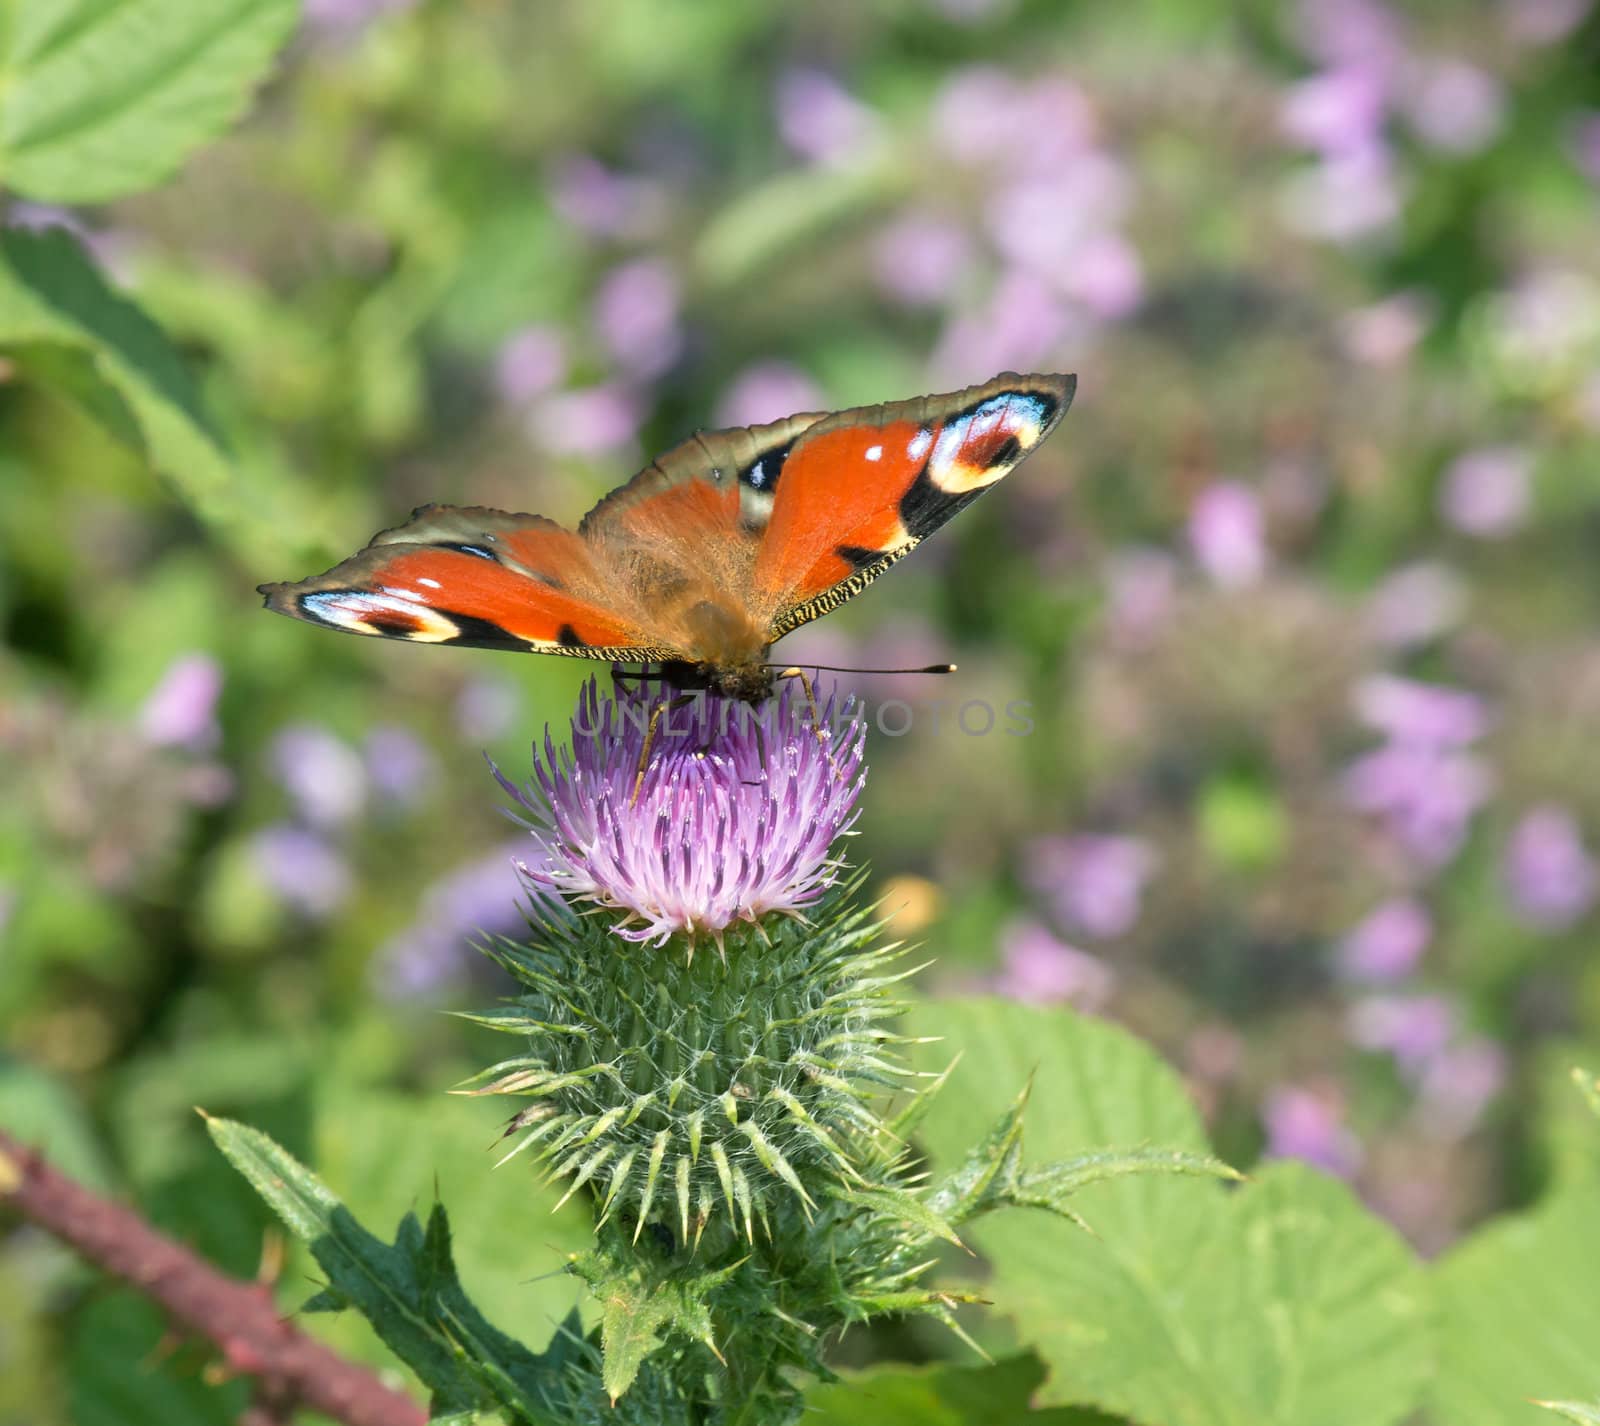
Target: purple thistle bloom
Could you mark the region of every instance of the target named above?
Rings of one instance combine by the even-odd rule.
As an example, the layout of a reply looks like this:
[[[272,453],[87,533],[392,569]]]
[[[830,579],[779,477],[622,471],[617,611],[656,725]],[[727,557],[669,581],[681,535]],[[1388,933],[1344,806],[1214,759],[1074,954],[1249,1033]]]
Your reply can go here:
[[[864,782],[865,723],[850,704],[829,699],[819,708],[821,736],[812,725],[804,692],[791,682],[759,709],[707,693],[685,708],[666,703],[635,801],[636,773],[653,709],[662,706],[662,693],[639,687],[603,699],[592,679],[583,692],[572,724],[572,749],[558,752],[547,729],[542,758],[535,747],[533,780],[521,790],[495,769],[496,779],[525,811],[542,864],[523,870],[532,887],[626,912],[619,934],[631,940],[664,942],[676,932],[720,934],[736,921],[756,921],[770,913],[798,915],[838,879],[839,863],[829,849],[854,821],[853,809]]]
[[[1321,73],[1293,85],[1285,95],[1280,116],[1284,132],[1297,143],[1328,157],[1363,151],[1381,143],[1387,99],[1382,77],[1371,69],[1350,67]]]
[[[1156,868],[1156,853],[1142,840],[1130,837],[1102,835],[1045,838],[1033,844],[1026,853],[1025,877],[1036,892],[1049,899],[1058,918],[1074,932],[1102,939],[1119,937],[1132,929],[1138,918],[1143,890]]]
[[[1585,847],[1577,821],[1568,809],[1548,804],[1532,810],[1519,821],[1506,848],[1502,869],[1512,907],[1522,920],[1540,929],[1559,930],[1569,927],[1590,910],[1600,889],[1600,869]]]
[[[646,258],[623,263],[606,276],[594,298],[594,325],[604,347],[619,367],[638,380],[648,380],[663,373],[677,357],[684,343],[679,320],[680,294],[678,280],[669,263],[660,259]]]
[[[1413,970],[1426,950],[1433,933],[1432,921],[1426,907],[1413,898],[1395,898],[1383,903],[1348,933],[1338,948],[1337,959],[1340,973],[1353,981],[1388,982],[1403,978]]]
[[[1465,753],[1419,743],[1393,742],[1360,757],[1344,771],[1344,793],[1354,807],[1382,818],[1391,835],[1427,869],[1436,870],[1448,863],[1461,847],[1473,817],[1493,791],[1493,775],[1480,759]]]
[[[172,662],[140,710],[140,729],[151,744],[202,751],[215,747],[221,735],[214,712],[222,689],[223,673],[220,664],[208,654],[191,653],[180,656]]]

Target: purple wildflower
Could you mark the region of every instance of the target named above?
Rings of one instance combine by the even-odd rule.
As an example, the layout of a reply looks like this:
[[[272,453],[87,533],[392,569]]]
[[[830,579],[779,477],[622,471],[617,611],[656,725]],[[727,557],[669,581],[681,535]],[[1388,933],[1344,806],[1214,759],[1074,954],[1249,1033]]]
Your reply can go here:
[[[547,396],[536,403],[529,422],[529,432],[542,448],[554,454],[599,457],[608,455],[629,446],[636,438],[643,416],[640,399],[620,383],[606,383]]]
[[[282,822],[263,829],[254,835],[251,846],[254,863],[263,881],[283,903],[309,919],[322,920],[334,914],[349,896],[352,884],[349,870],[336,848],[316,831]]]
[[[1400,215],[1403,197],[1388,150],[1376,145],[1330,158],[1292,177],[1283,196],[1285,220],[1297,231],[1338,244],[1353,243],[1390,227]]]
[[[1330,157],[1366,150],[1381,142],[1387,98],[1380,76],[1371,69],[1350,67],[1328,71],[1311,77],[1292,86],[1284,97],[1280,118],[1285,133],[1298,144]]]
[[[1593,0],[1499,0],[1504,30],[1513,42],[1536,47],[1553,44],[1567,37],[1583,22],[1592,9]]]
[[[464,954],[476,935],[514,935],[524,929],[524,917],[519,903],[530,891],[517,865],[526,855],[526,844],[520,839],[447,874],[425,892],[416,921],[380,949],[375,962],[385,990],[399,999],[423,997],[456,979],[473,963]]]
[[[639,259],[619,265],[602,281],[594,301],[594,324],[603,345],[620,368],[636,379],[647,380],[663,373],[677,357],[684,342],[679,320],[679,284],[670,264],[660,259]]]
[[[879,234],[874,245],[874,270],[879,287],[889,296],[908,306],[937,306],[948,302],[972,263],[972,244],[964,228],[958,222],[937,213],[915,210],[901,215]]]
[[[736,427],[766,423],[803,412],[823,409],[827,404],[825,396],[815,382],[797,367],[782,361],[768,361],[751,365],[737,375],[718,405],[716,419],[718,427]]]
[[[1132,546],[1117,552],[1110,561],[1106,574],[1107,593],[1106,618],[1111,637],[1120,645],[1134,649],[1148,643],[1169,619],[1177,604],[1178,570],[1176,559],[1166,551],[1150,547]]]
[[[215,712],[223,681],[222,667],[212,656],[200,653],[189,653],[180,656],[171,663],[140,709],[140,729],[151,744],[202,751],[215,747],[220,738]]]
[[[1457,625],[1465,612],[1469,594],[1464,580],[1446,565],[1434,562],[1421,562],[1401,567],[1385,577],[1371,596],[1367,611],[1370,634],[1378,644],[1393,648],[1407,648],[1430,642]]]
[[[283,728],[272,741],[270,755],[273,772],[291,799],[301,820],[314,827],[331,827],[349,822],[363,809],[367,792],[366,775],[360,758],[350,746],[327,729],[311,724],[296,724]]]
[[[387,14],[411,8],[416,0],[306,0],[304,15],[308,27],[325,31],[352,31],[357,30]]]
[[[779,132],[789,148],[802,157],[816,163],[835,163],[855,159],[876,134],[877,118],[872,110],[848,93],[829,73],[813,68],[795,68],[784,73],[778,81],[776,103]]]
[[[1297,25],[1306,51],[1328,66],[1370,68],[1386,76],[1393,76],[1405,61],[1404,37],[1398,20],[1388,8],[1374,0],[1301,0]]]
[[[1258,582],[1265,571],[1268,559],[1261,508],[1255,492],[1240,482],[1227,481],[1213,484],[1199,494],[1191,508],[1188,526],[1189,542],[1199,564],[1217,584],[1225,588],[1242,588]]]
[[[1418,743],[1395,742],[1361,756],[1345,770],[1343,782],[1346,798],[1358,809],[1381,817],[1393,838],[1425,868],[1434,871],[1448,863],[1460,849],[1474,815],[1488,799],[1493,789],[1493,775],[1481,760],[1467,753]]]
[[[1028,849],[1025,862],[1025,877],[1036,892],[1048,899],[1061,922],[1074,932],[1101,939],[1115,938],[1131,930],[1138,918],[1144,888],[1157,867],[1156,853],[1144,841],[1132,837],[1101,835],[1041,838]]]
[[[567,369],[564,338],[558,328],[548,324],[533,324],[517,330],[503,343],[495,357],[494,386],[501,399],[511,404],[521,404],[555,389],[565,377]]]
[[[1039,922],[1024,919],[1012,923],[1001,934],[1003,967],[994,984],[999,993],[1027,1003],[1069,1003],[1080,1009],[1092,1012],[1102,1007],[1110,997],[1115,981],[1111,970],[1096,957],[1063,943]]]
[[[1340,973],[1353,981],[1388,982],[1403,978],[1413,970],[1426,950],[1433,933],[1432,921],[1426,907],[1413,898],[1395,898],[1381,904],[1347,934],[1338,948],[1337,957]]]
[[[454,711],[456,725],[464,737],[473,742],[491,741],[506,735],[516,725],[522,709],[522,695],[517,685],[503,678],[479,677],[465,684],[456,697]]]
[[[1570,810],[1547,804],[1528,813],[1518,822],[1507,845],[1502,870],[1512,906],[1522,920],[1540,929],[1559,930],[1569,927],[1590,910],[1600,889],[1600,869],[1585,847],[1579,825]]]
[[[1381,995],[1364,998],[1351,1008],[1347,1023],[1352,1042],[1364,1049],[1389,1053],[1403,1070],[1413,1074],[1421,1073],[1449,1044],[1456,1031],[1456,1011],[1449,999],[1436,995]]]
[[[1398,743],[1436,748],[1460,748],[1478,740],[1490,727],[1490,714],[1482,698],[1471,692],[1385,674],[1371,676],[1359,682],[1354,695],[1355,708],[1362,721]]]
[[[520,790],[496,770],[497,780],[530,816],[528,824],[543,863],[524,869],[531,886],[627,912],[619,935],[663,943],[675,932],[720,934],[736,921],[756,921],[770,913],[801,914],[837,880],[839,865],[829,849],[854,821],[853,809],[862,787],[865,725],[850,705],[827,700],[820,709],[820,731],[811,725],[804,693],[791,682],[759,709],[709,694],[662,714],[636,800],[635,781],[649,721],[663,695],[640,687],[603,699],[593,679],[583,692],[572,725],[572,749],[558,752],[547,730],[542,759],[535,749],[533,780]]]
[[[427,746],[410,730],[394,725],[380,725],[367,734],[362,751],[367,777],[376,796],[394,807],[408,807],[414,805],[426,796],[436,774],[435,761]]]
[[[1341,1177],[1350,1177],[1361,1164],[1361,1145],[1344,1122],[1343,1106],[1334,1096],[1288,1084],[1271,1091],[1261,1108],[1266,1137],[1264,1151],[1266,1157],[1300,1159]]]
[[[550,191],[553,206],[562,220],[585,234],[600,238],[643,237],[658,226],[665,199],[659,187],[649,180],[615,172],[592,157],[579,154],[561,161],[551,178]]]
[[[1374,303],[1349,311],[1340,323],[1341,345],[1352,360],[1380,370],[1391,370],[1403,365],[1426,333],[1430,324],[1431,312],[1427,302],[1416,293],[1407,291],[1393,294]]]
[[[1456,1138],[1472,1130],[1488,1105],[1502,1092],[1508,1075],[1508,1056],[1502,1047],[1486,1037],[1475,1037],[1443,1050],[1425,1067],[1418,1087],[1420,1116],[1428,1131],[1441,1138]]]
[[[1440,494],[1440,509],[1447,521],[1462,533],[1485,539],[1499,538],[1514,533],[1527,520],[1531,501],[1532,456],[1518,447],[1496,446],[1470,451],[1457,459],[1446,474]]]
[[[1497,136],[1504,122],[1505,100],[1500,82],[1474,65],[1455,59],[1442,59],[1420,66],[1403,92],[1407,111],[1418,136],[1435,148],[1454,154],[1471,154],[1484,148]]]

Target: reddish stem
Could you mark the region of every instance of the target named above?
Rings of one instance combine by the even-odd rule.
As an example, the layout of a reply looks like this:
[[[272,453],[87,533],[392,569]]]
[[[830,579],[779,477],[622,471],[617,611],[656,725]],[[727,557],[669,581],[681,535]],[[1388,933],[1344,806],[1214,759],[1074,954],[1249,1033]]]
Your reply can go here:
[[[161,1306],[174,1323],[214,1343],[228,1368],[258,1380],[257,1412],[296,1402],[351,1426],[426,1426],[427,1413],[407,1396],[384,1385],[372,1372],[348,1361],[281,1318],[266,1285],[231,1278],[153,1228],[131,1210],[107,1200],[58,1172],[41,1156],[0,1129],[0,1207],[13,1207],[29,1220],[64,1241],[100,1269],[131,1284]]]

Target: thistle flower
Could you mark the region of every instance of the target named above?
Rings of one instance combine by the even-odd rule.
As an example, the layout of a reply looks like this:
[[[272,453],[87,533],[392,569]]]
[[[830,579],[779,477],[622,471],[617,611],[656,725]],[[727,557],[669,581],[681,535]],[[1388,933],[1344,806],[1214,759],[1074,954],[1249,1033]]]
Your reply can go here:
[[[533,780],[520,789],[495,770],[496,779],[527,813],[541,864],[524,872],[533,887],[625,912],[617,933],[630,940],[663,943],[676,932],[721,934],[736,922],[755,922],[772,912],[799,916],[837,880],[838,863],[829,855],[833,842],[849,828],[864,779],[862,761],[865,727],[849,706],[826,700],[813,727],[805,694],[791,683],[761,710],[707,694],[682,707],[642,688],[603,699],[591,679],[572,722],[572,750],[558,753],[547,729],[542,757],[535,751]]]

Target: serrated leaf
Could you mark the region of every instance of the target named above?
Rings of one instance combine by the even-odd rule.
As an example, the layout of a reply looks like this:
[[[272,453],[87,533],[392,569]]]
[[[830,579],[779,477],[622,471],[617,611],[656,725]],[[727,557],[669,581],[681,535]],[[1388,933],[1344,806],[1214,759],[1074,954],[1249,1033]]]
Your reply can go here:
[[[216,1144],[296,1235],[307,1240],[333,1291],[358,1308],[393,1352],[413,1370],[434,1395],[437,1408],[458,1411],[500,1404],[532,1423],[553,1423],[544,1409],[544,1389],[552,1383],[550,1364],[490,1325],[467,1299],[457,1278],[445,1211],[435,1204],[425,1229],[410,1213],[401,1222],[394,1245],[386,1244],[362,1227],[317,1176],[259,1131],[232,1121],[211,1118],[206,1126]]]
[[[861,1189],[834,1188],[829,1195],[842,1202],[869,1209],[880,1216],[913,1228],[931,1239],[940,1239],[958,1247],[966,1247],[947,1220],[931,1201],[892,1187],[881,1186]]]
[[[1090,1410],[1071,1408],[1030,1409],[1031,1398],[1045,1374],[1038,1357],[1020,1356],[988,1366],[887,1367],[850,1374],[837,1382],[814,1388],[806,1396],[805,1426],[944,1426],[1115,1426],[1113,1419]]]
[[[1600,1405],[1587,1405],[1575,1402],[1541,1401],[1532,1403],[1574,1422],[1585,1423],[1589,1426],[1600,1426]]]
[[[0,350],[22,354],[25,366],[65,398],[76,401],[114,437],[128,442],[128,414],[136,424],[138,440],[132,447],[151,462],[204,517],[223,520],[241,515],[240,492],[223,446],[201,411],[198,396],[178,355],[159,328],[131,301],[110,289],[73,236],[58,228],[39,232],[8,230],[0,234]]]
[[[1168,1163],[1198,1173],[1218,1172],[1182,1083],[1149,1049],[1117,1027],[1070,1014],[980,1000],[921,1005],[912,1014],[916,1032],[940,1035],[984,1073],[954,1076],[921,1136],[938,1164],[959,1162],[963,1148],[1005,1112],[1007,1090],[1037,1071],[1028,1131],[1029,1158],[1051,1159],[1032,1186],[1041,1197],[1065,1189],[1095,1235],[1035,1215],[1001,1214],[970,1230],[994,1267],[984,1293],[1027,1332],[1052,1372],[1037,1395],[1041,1403],[1089,1405],[1167,1426],[1372,1426],[1401,1420],[1414,1408],[1430,1365],[1425,1284],[1412,1255],[1390,1230],[1366,1213],[1343,1186],[1297,1165],[1276,1164],[1240,1191],[1148,1171],[1147,1150],[1106,1151],[1110,1143],[1164,1145],[1186,1157]],[[1130,1169],[1129,1176],[1094,1177],[1114,1164]]]
[[[1600,1263],[1600,1213],[1592,1187],[1584,1184],[1546,1200],[1532,1213],[1492,1222],[1442,1258],[1433,1269],[1440,1306],[1440,1367],[1429,1399],[1434,1415],[1452,1426],[1533,1426],[1550,1418],[1534,1403],[1538,1400],[1600,1398],[1600,1304],[1596,1268]]]
[[[99,202],[149,187],[169,175],[192,149],[223,131],[243,110],[299,16],[299,0],[14,0],[0,55],[0,184],[37,199],[74,203]]]

